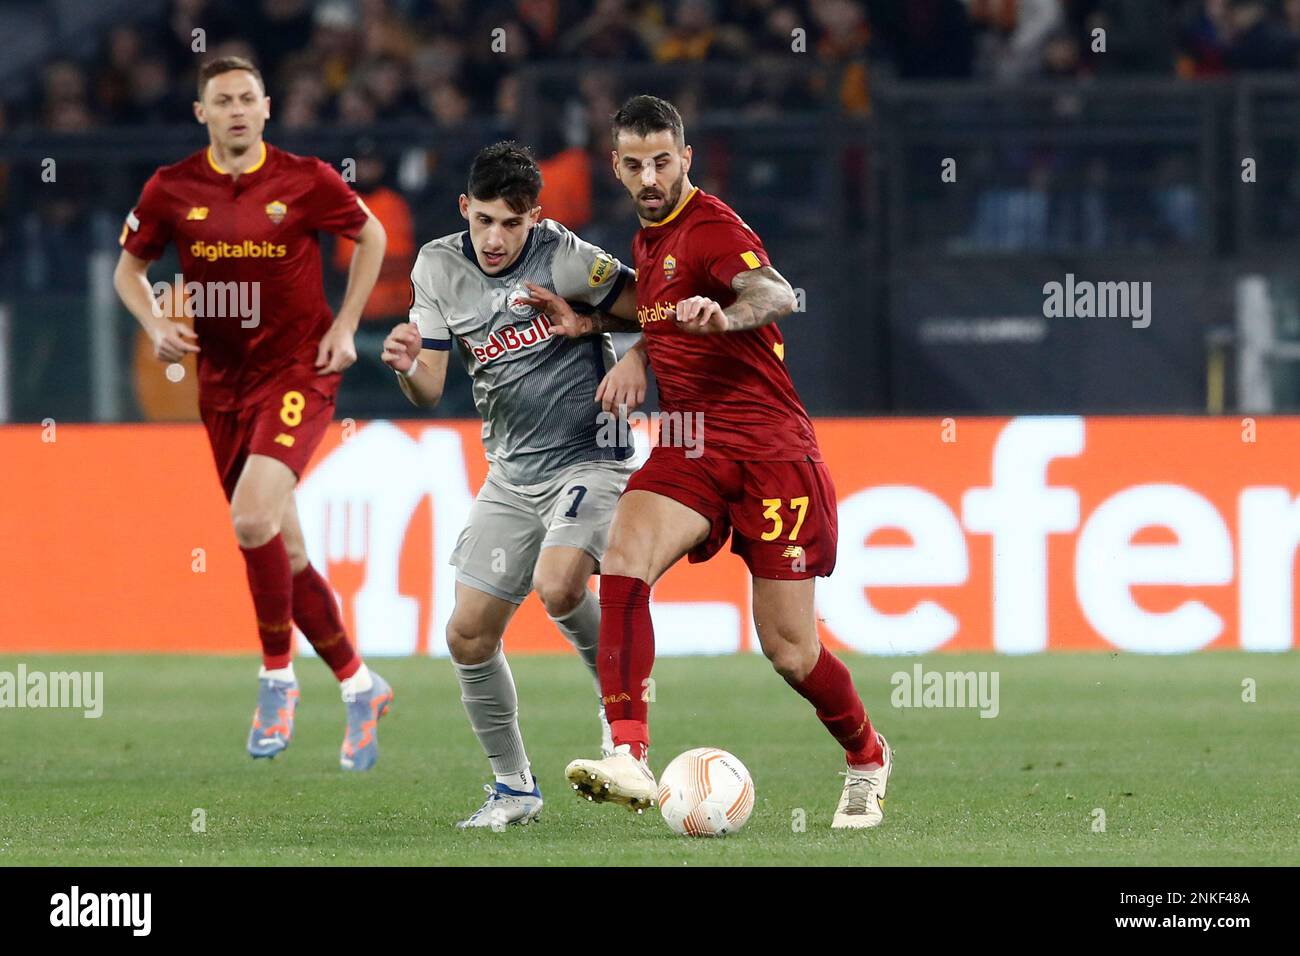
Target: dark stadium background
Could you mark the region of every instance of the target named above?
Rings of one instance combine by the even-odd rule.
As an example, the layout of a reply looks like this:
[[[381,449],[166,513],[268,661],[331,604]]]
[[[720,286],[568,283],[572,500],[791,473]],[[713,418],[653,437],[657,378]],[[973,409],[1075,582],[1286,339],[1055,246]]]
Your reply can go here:
[[[362,361],[346,377],[338,415],[368,419],[409,411],[377,357],[379,338],[403,314],[406,270],[418,245],[462,226],[454,204],[475,149],[505,136],[533,145],[546,167],[545,212],[626,258],[635,221],[608,170],[607,119],[627,94],[651,90],[678,103],[697,151],[696,182],[724,196],[762,234],[778,266],[802,293],[807,311],[783,323],[794,378],[814,415],[946,412],[1269,411],[1300,403],[1287,340],[1300,338],[1300,297],[1291,246],[1300,228],[1297,157],[1300,0],[911,0],[900,2],[754,0],[324,0],[6,0],[0,10],[0,422],[192,418],[193,392],[166,383],[110,289],[117,234],[148,173],[206,143],[190,112],[196,66],[208,55],[249,54],[264,71],[273,108],[266,138],[284,148],[357,164],[358,187],[388,226],[391,256],[358,340]],[[1065,277],[1152,282],[1155,320],[1138,334],[1116,319],[1044,320],[1041,286]],[[466,377],[454,371],[439,416],[473,416]],[[337,303],[346,259],[326,245],[326,271]],[[1242,183],[1243,159],[1254,159],[1256,182]],[[956,182],[941,179],[943,160],[955,160]],[[150,277],[175,273],[174,253]],[[55,182],[40,176],[53,159]]]

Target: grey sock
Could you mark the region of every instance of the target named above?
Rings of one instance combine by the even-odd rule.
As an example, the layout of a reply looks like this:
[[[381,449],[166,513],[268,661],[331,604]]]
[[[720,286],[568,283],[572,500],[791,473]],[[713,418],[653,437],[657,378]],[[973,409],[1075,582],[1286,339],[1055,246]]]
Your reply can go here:
[[[517,696],[512,674],[503,651],[499,649],[494,657],[483,663],[471,665],[452,663],[461,686],[461,698],[473,729],[489,759],[493,771],[498,777],[522,773],[529,765],[517,719]]]
[[[595,593],[584,589],[584,597],[575,608],[562,618],[550,618],[570,643],[574,646],[582,660],[595,677],[597,673],[597,651],[601,613],[599,600]]]

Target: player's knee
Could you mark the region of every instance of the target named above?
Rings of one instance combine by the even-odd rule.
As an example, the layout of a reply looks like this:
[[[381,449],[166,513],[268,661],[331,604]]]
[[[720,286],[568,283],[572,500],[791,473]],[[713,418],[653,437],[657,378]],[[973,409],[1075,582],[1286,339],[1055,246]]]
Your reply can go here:
[[[534,588],[548,615],[552,618],[563,618],[577,608],[583,599],[587,590],[584,582],[559,579],[554,580],[543,578],[539,578],[534,580]]]
[[[608,545],[600,563],[601,575],[636,577],[644,579],[648,571],[648,561],[642,552],[638,554],[638,549],[627,547],[624,542],[611,540]]]
[[[284,543],[288,555],[291,572],[296,575],[305,569],[309,563],[308,557],[303,542],[290,539],[286,537]]]
[[[798,635],[777,634],[775,640],[763,640],[763,651],[775,671],[788,682],[801,683],[811,671],[816,662],[815,656],[810,657],[809,651],[802,642],[797,640]]]
[[[258,547],[270,541],[279,531],[279,522],[269,510],[250,509],[233,511],[232,518],[235,534],[240,546],[246,548]]]
[[[469,665],[484,663],[495,655],[500,645],[499,636],[489,632],[453,615],[447,626],[446,639],[451,658],[456,664]]]

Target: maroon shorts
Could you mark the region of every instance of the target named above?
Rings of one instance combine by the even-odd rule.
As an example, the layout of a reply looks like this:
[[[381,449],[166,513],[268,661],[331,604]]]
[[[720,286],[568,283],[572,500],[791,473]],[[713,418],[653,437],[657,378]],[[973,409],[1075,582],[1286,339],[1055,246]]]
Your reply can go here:
[[[809,458],[792,461],[736,461],[705,456],[688,459],[680,448],[655,447],[645,465],[630,478],[625,491],[647,491],[673,499],[699,513],[711,522],[708,537],[688,554],[692,563],[705,561],[717,553],[731,536],[731,550],[742,558],[755,578],[793,580],[830,575],[836,563],[837,533],[837,502],[827,465]]]
[[[282,462],[300,477],[334,416],[336,376],[326,382],[316,382],[305,378],[290,379],[281,387],[270,388],[243,407],[228,412],[201,408],[200,414],[208,435],[219,477],[227,499],[231,499],[249,454],[265,455]]]

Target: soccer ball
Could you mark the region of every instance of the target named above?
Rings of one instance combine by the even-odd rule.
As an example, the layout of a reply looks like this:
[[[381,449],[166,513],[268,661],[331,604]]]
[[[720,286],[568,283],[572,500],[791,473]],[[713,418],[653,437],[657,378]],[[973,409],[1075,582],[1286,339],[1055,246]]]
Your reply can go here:
[[[747,821],[754,807],[755,793],[753,781],[747,769],[734,755],[716,748],[698,748],[684,752],[671,761],[659,778],[658,805],[665,822],[676,834],[697,837],[721,836],[739,831]]]

